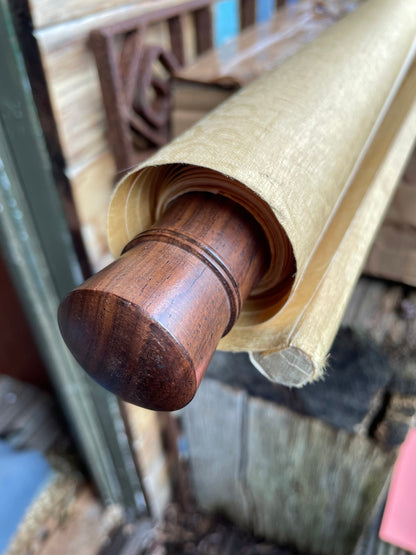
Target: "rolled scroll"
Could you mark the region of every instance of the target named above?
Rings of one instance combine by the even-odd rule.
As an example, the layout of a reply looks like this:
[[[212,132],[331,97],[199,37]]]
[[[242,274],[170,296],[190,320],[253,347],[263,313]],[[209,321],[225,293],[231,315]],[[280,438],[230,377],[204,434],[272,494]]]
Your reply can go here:
[[[299,386],[320,377],[329,350],[370,245],[412,148],[416,134],[416,72],[414,64],[416,25],[416,3],[405,0],[371,0],[343,19],[275,70],[265,75],[232,97],[188,131],[127,175],[116,189],[109,211],[108,233],[111,250],[118,256],[128,242],[154,222],[171,200],[189,191],[207,191],[221,194],[242,204],[262,226],[269,245],[271,260],[268,270],[245,304],[239,319],[230,333],[221,339],[219,349],[235,351],[249,351],[256,366],[271,379],[289,385]]]

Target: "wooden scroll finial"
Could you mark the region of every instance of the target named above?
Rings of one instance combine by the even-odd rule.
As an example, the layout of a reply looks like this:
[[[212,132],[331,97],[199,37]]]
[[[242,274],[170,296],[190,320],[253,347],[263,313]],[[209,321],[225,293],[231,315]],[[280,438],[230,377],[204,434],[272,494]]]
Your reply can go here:
[[[99,383],[127,401],[153,410],[176,410],[186,405],[194,396],[220,338],[231,329],[239,314],[242,304],[267,269],[268,261],[268,246],[261,227],[244,208],[222,196],[206,193],[190,193],[173,200],[155,226],[139,235],[126,246],[122,256],[68,295],[61,304],[59,311],[59,325],[66,343],[82,367]]]

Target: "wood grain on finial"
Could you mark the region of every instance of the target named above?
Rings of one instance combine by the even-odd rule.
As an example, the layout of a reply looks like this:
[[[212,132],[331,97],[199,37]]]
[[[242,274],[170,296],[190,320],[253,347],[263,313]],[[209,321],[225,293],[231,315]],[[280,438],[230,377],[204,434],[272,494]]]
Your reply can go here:
[[[208,193],[188,193],[171,202],[165,212],[153,227],[139,235],[126,246],[121,257],[68,295],[59,309],[59,323],[64,339],[78,361],[93,378],[128,402],[156,410],[176,410],[187,404],[193,397],[221,337],[230,330],[238,317],[243,302],[268,267],[268,247],[260,226],[244,208],[224,197]]]

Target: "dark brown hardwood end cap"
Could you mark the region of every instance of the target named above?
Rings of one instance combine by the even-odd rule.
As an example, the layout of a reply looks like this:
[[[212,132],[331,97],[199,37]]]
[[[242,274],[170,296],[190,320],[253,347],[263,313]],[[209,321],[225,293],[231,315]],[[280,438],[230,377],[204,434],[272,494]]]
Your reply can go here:
[[[112,293],[84,288],[70,292],[61,304],[58,313],[58,320],[61,333],[67,345],[81,366],[100,384],[126,401],[152,410],[169,411],[180,409],[191,401],[197,389],[195,370],[192,361],[182,346],[174,336],[142,309],[130,302]]]

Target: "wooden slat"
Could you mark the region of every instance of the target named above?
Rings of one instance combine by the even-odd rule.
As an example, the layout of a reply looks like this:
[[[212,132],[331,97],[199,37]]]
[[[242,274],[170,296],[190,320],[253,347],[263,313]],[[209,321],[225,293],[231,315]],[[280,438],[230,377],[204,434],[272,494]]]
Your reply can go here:
[[[407,352],[407,345],[411,346],[415,344],[416,330],[416,322],[414,325],[412,319],[406,320],[402,308],[403,302],[407,303],[416,310],[416,299],[406,298],[406,291],[404,287],[399,285],[392,286],[385,282],[365,277],[362,277],[358,283],[343,317],[342,325],[351,327],[359,333],[364,333],[379,346],[387,344],[395,348],[400,348],[403,353]],[[412,323],[415,327],[413,332]]]
[[[416,286],[416,229],[409,227],[399,227],[386,222],[381,229],[375,241],[367,261],[366,266],[364,271],[369,274],[408,284],[412,286]]]
[[[185,432],[189,445],[191,467],[193,468],[193,477],[194,491],[201,507],[206,510],[224,512],[235,519],[241,525],[247,524],[250,520],[251,503],[245,492],[245,470],[242,466],[242,454],[246,438],[243,434],[245,423],[247,396],[244,391],[237,391],[212,380],[205,379],[195,398],[184,411]]]
[[[218,83],[222,80],[242,86],[252,80],[263,72],[275,67],[301,47],[306,42],[313,40],[317,35],[334,22],[334,18],[329,15],[316,17],[313,10],[313,2],[307,0],[289,8],[283,9],[276,13],[270,21],[245,30],[244,34],[232,39],[221,47],[210,50],[204,55],[200,56],[195,63],[188,66],[178,73],[178,77],[204,83]]]
[[[189,443],[191,467],[198,503],[206,510],[223,512],[236,522],[249,528],[259,535],[283,544],[290,544],[305,552],[324,555],[350,555],[382,489],[394,459],[394,452],[386,453],[365,437],[334,429],[315,418],[306,418],[275,404],[251,397],[241,390],[233,388],[207,378],[202,384],[195,399],[185,410],[185,429]]]
[[[181,16],[175,16],[168,21],[170,35],[171,39],[172,51],[176,58],[182,66],[185,64],[184,36],[183,22]]]
[[[400,226],[413,226],[416,235],[416,183],[407,183],[406,181],[402,181],[396,193],[386,217],[386,222]]]
[[[117,177],[112,154],[107,150],[83,168],[68,174],[72,187],[75,205],[81,222],[81,232],[93,267],[96,271],[110,261],[110,257],[108,250],[106,224],[108,207],[114,184],[114,181]]]
[[[197,57],[197,53],[196,46],[197,43],[196,38],[196,32],[194,24],[192,12],[181,16],[183,36],[184,41],[183,45],[184,49],[184,58],[186,64],[193,63]]]
[[[368,274],[393,280],[416,286],[416,152],[414,152],[394,197],[383,224],[379,232],[368,258],[365,270]]]
[[[66,23],[73,20],[85,18],[90,15],[92,20],[107,12],[124,11],[127,18],[131,17],[132,13],[136,13],[138,8],[142,10],[155,10],[155,3],[151,0],[139,0],[136,2],[129,0],[65,0],[65,2],[56,2],[53,0],[31,0],[30,7],[34,28],[38,29],[61,24]],[[158,2],[161,6],[178,3],[179,0],[167,2],[164,0]]]
[[[126,37],[122,44],[120,56],[120,72],[115,47],[115,37],[108,39],[99,32],[93,32],[90,37],[90,44],[96,58],[101,90],[106,92],[102,96],[106,117],[106,126],[108,139],[118,165],[124,168],[128,166],[133,155],[133,148],[131,138],[129,134],[129,115],[124,103],[124,97],[132,97],[134,93],[134,85],[133,80],[129,73],[125,60],[126,50],[131,52],[132,48],[136,47],[136,56],[132,57],[131,61],[136,70],[140,61],[139,45],[142,41],[141,33],[133,33]],[[129,85],[126,89],[127,81]]]
[[[240,0],[239,4],[240,22],[240,26],[242,30],[249,26],[254,24],[256,20],[256,0]]]
[[[211,7],[204,7],[194,12],[194,20],[196,31],[196,40],[197,44],[196,46],[197,54],[199,55],[203,53],[212,48],[213,44],[213,27],[212,20]]]

